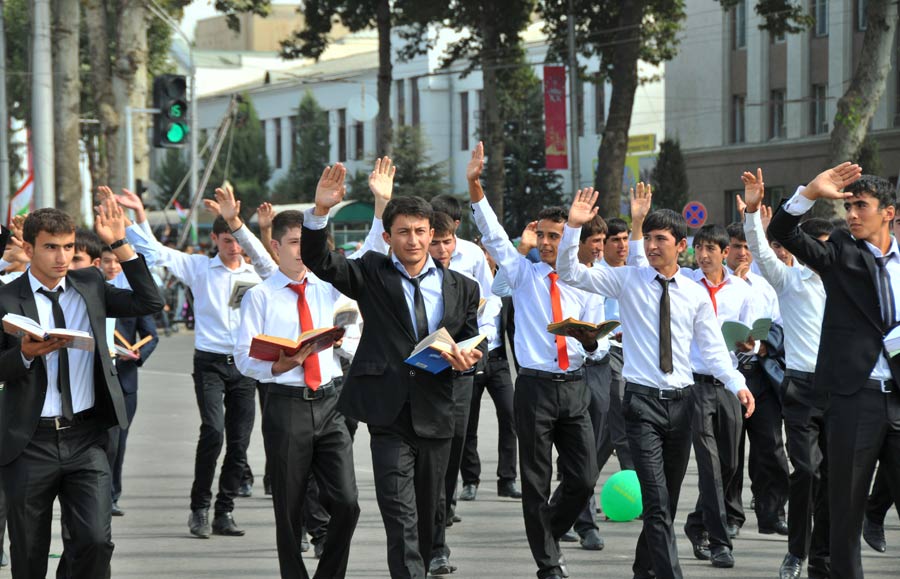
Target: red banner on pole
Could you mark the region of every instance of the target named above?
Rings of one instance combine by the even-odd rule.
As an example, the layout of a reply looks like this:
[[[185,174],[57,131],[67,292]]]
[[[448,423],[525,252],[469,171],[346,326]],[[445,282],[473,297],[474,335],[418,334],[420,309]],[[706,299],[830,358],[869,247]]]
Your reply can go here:
[[[566,77],[565,66],[545,66],[543,70],[545,118],[545,144],[546,168],[551,170],[568,169],[568,152],[566,118]]]

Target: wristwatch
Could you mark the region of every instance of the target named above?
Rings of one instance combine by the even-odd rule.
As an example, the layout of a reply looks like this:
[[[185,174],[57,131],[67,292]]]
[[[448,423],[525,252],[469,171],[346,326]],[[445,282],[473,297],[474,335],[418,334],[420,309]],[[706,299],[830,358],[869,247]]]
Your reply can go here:
[[[128,243],[128,240],[125,238],[123,238],[110,244],[110,248],[114,250]]]

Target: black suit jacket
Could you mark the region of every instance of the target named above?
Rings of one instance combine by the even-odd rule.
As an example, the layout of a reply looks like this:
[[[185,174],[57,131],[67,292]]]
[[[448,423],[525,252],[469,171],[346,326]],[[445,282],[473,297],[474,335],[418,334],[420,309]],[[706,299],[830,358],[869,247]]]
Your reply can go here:
[[[95,342],[94,384],[97,419],[103,427],[118,425],[126,428],[128,423],[121,388],[118,381],[116,369],[107,350],[106,317],[131,317],[160,311],[164,305],[143,258],[139,257],[121,264],[133,291],[118,289],[105,282],[101,272],[96,268],[91,267],[69,272],[66,277],[67,289],[73,289],[82,297],[87,308],[92,332]],[[27,369],[22,360],[20,338],[0,332],[0,382],[4,386],[0,393],[0,466],[9,464],[19,455],[32,438],[37,427],[47,390],[46,369],[43,358],[36,358]],[[21,314],[34,320],[39,319],[28,275],[24,274],[13,282],[0,288],[0,318],[7,313]]]
[[[798,225],[801,217],[791,215],[781,207],[773,217],[767,233],[821,276],[826,292],[826,302],[815,376],[816,387],[828,392],[846,395],[855,393],[865,384],[884,349],[882,339],[886,332],[880,311],[877,283],[877,266],[873,255],[862,240],[856,240],[847,232],[836,229],[825,243],[802,232]],[[895,367],[893,373],[896,378],[898,373]]]
[[[159,340],[154,319],[150,314],[131,318],[117,318],[116,323],[116,329],[129,343],[134,344],[147,336],[152,336],[151,340],[139,348],[140,357],[137,361],[124,358],[117,359],[116,366],[121,387],[124,392],[130,394],[136,393],[138,385],[137,378],[137,369],[143,365],[158,345]]]
[[[418,435],[427,438],[450,438],[454,432],[454,401],[452,372],[448,370],[435,375],[403,363],[416,345],[415,332],[403,293],[402,278],[389,257],[376,252],[368,252],[362,258],[350,260],[335,252],[329,252],[326,245],[326,231],[303,228],[301,250],[303,263],[319,277],[335,286],[340,292],[357,301],[365,323],[361,340],[345,381],[338,408],[345,415],[375,426],[388,426],[394,423],[405,403],[409,401],[413,428]],[[477,283],[456,272],[445,269],[443,275],[444,316],[440,324],[458,341],[478,335],[477,314],[479,291]]]

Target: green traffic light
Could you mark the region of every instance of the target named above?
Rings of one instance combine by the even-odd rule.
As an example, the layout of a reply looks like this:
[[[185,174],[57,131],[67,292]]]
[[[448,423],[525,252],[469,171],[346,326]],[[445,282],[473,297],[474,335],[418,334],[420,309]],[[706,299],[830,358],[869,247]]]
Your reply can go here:
[[[184,105],[181,103],[175,103],[169,107],[169,117],[174,118],[180,118],[184,116]]]
[[[187,135],[188,130],[186,126],[180,123],[173,123],[166,129],[166,140],[170,143],[181,143]]]

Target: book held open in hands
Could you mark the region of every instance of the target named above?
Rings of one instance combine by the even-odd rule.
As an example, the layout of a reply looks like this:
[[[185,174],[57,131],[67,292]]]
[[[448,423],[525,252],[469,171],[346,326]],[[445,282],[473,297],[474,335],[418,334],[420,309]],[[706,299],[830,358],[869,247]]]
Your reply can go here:
[[[598,340],[604,338],[621,325],[619,321],[615,320],[610,320],[596,324],[578,320],[570,317],[559,322],[548,324],[547,331],[553,335],[568,336],[571,330],[588,330],[595,331],[599,330],[597,337]]]
[[[753,322],[752,326],[748,326],[742,323],[733,321],[727,321],[722,324],[722,331],[725,342],[729,350],[737,350],[737,343],[747,342],[751,338],[757,341],[761,341],[767,338],[772,326],[772,320],[768,318],[762,318]]]
[[[289,357],[296,354],[308,344],[313,344],[313,353],[317,353],[329,348],[342,338],[345,332],[344,327],[330,327],[310,330],[301,334],[297,340],[261,334],[252,339],[250,347],[249,356],[259,360],[275,362],[279,360],[279,354],[283,351],[285,355]]]
[[[406,363],[435,374],[450,368],[450,364],[440,355],[444,352],[451,353],[454,344],[461,350],[471,350],[477,347],[487,336],[480,334],[458,343],[455,342],[446,329],[442,327],[419,342],[411,354],[405,361]]]
[[[139,353],[140,348],[152,340],[154,336],[148,335],[146,336],[134,344],[130,344],[118,330],[115,330],[114,334],[115,338],[119,343],[115,344],[115,352],[117,357],[129,360],[136,360],[140,358]]]
[[[229,306],[233,309],[239,309],[243,298],[247,291],[257,285],[258,282],[238,280],[232,284],[232,290],[229,301]]]
[[[78,330],[62,328],[56,329],[43,327],[40,323],[21,315],[9,313],[2,318],[3,328],[6,333],[19,337],[28,334],[33,340],[42,341],[52,338],[63,338],[72,340],[68,348],[94,351],[94,338],[90,333]]]

